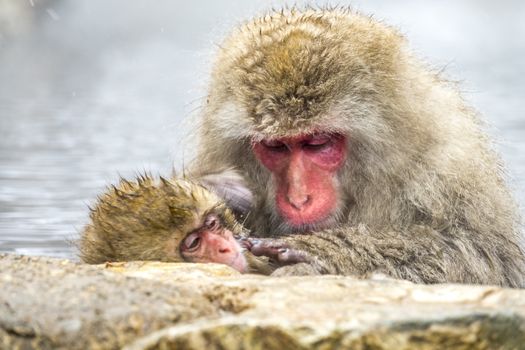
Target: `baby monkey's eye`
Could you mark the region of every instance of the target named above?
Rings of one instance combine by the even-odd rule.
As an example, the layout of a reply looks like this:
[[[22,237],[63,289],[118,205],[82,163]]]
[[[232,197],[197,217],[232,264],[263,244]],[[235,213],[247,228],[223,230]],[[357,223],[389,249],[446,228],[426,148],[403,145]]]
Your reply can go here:
[[[208,230],[215,230],[219,228],[220,226],[220,218],[215,214],[210,214],[206,216],[204,223],[204,228]]]
[[[196,233],[192,233],[185,238],[183,243],[184,245],[185,250],[191,251],[195,251],[196,250],[200,247],[201,241],[201,240],[200,236]]]

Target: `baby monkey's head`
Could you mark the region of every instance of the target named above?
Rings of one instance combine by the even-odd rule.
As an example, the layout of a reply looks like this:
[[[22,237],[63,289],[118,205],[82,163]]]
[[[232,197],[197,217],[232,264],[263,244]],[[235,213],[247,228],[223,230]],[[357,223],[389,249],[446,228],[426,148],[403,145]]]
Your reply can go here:
[[[247,272],[247,264],[242,248],[234,237],[243,235],[243,230],[223,201],[214,194],[198,184],[187,179],[158,179],[143,174],[134,181],[121,180],[119,184],[110,188],[99,198],[90,215],[91,222],[86,226],[79,243],[80,258],[87,263],[102,263],[108,261],[152,260],[178,262],[212,262],[226,264],[242,272]]]

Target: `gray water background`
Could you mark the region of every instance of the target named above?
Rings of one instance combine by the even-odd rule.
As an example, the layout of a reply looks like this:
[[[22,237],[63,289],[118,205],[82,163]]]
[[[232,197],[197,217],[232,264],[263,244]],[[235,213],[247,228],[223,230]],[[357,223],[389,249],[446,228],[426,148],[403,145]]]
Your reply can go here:
[[[167,175],[175,168],[180,169],[192,156],[194,138],[192,132],[205,91],[208,73],[215,46],[229,29],[240,21],[274,6],[303,2],[230,0],[212,1],[195,0],[190,2],[159,0],[153,2],[125,0],[3,0],[0,4],[0,250],[26,254],[72,257],[76,254],[68,240],[74,240],[87,220],[88,206],[108,184],[116,181],[119,175],[130,177],[144,170]],[[497,141],[509,173],[509,181],[521,206],[525,205],[525,1],[382,1],[352,1],[354,7],[398,27],[409,39],[414,50],[433,67],[443,69],[446,77],[460,81],[465,96],[487,119],[489,132]]]

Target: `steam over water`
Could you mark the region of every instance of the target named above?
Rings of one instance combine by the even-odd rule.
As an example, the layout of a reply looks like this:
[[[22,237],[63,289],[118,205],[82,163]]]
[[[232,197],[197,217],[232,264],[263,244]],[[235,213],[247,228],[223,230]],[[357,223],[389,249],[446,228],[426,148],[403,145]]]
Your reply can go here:
[[[194,138],[191,133],[205,92],[208,71],[215,44],[236,23],[268,8],[267,1],[226,0],[181,2],[177,1],[80,0],[74,1],[46,0],[6,0],[0,3],[0,250],[30,254],[74,257],[74,249],[68,241],[75,239],[87,219],[89,206],[108,183],[115,182],[119,175],[130,177],[144,170],[167,175],[192,158]],[[496,139],[510,174],[510,183],[521,205],[525,205],[525,3],[517,0],[500,2],[472,0],[460,2],[449,0],[439,2],[362,0],[352,2],[355,7],[400,28],[408,36],[412,47],[434,67],[443,68],[447,77],[459,81],[467,99],[482,113],[489,124],[488,130]],[[297,1],[272,2],[276,6]]]

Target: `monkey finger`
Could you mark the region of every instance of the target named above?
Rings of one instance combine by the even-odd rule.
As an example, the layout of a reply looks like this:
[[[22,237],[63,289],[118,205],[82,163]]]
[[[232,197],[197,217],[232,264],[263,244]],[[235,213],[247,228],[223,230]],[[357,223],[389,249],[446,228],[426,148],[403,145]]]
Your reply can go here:
[[[308,255],[308,254],[302,251],[294,249],[285,248],[280,249],[277,257],[277,261],[283,265],[287,265],[301,263],[307,263],[311,260]]]
[[[240,246],[245,249],[250,251],[251,250],[253,245],[252,242],[247,239],[243,237],[241,238],[236,238]]]
[[[279,256],[283,249],[288,249],[288,246],[282,242],[269,239],[249,239],[252,245],[250,249],[251,253],[257,256],[266,256],[276,261],[279,261]]]

